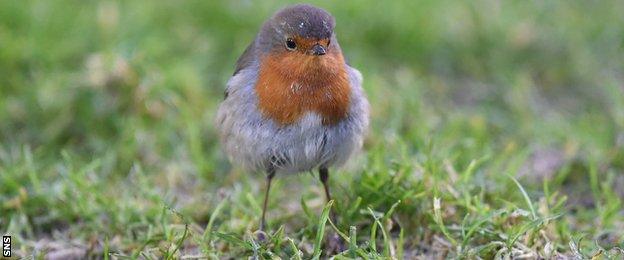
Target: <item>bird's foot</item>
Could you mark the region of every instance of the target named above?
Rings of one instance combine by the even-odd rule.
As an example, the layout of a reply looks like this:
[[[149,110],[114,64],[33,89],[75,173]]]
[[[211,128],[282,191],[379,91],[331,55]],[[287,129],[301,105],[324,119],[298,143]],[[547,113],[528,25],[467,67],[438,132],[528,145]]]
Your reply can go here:
[[[333,254],[338,254],[346,250],[347,248],[343,239],[335,232],[330,233],[332,234],[328,234],[328,238],[326,242],[326,249],[328,253]]]
[[[255,232],[256,237],[259,242],[264,243],[268,240],[267,233],[266,234],[263,230],[259,230]]]

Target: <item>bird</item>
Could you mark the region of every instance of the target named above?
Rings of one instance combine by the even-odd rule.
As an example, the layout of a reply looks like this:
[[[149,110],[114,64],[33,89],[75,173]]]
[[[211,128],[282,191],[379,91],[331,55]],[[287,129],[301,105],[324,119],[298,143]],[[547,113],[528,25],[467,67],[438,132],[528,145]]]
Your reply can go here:
[[[369,103],[362,85],[362,74],[346,62],[335,32],[335,18],[326,10],[307,4],[296,4],[281,9],[263,23],[255,37],[237,60],[233,75],[227,82],[224,97],[218,108],[215,122],[222,148],[230,162],[249,172],[264,173],[267,178],[259,230],[264,231],[266,227],[266,214],[272,180],[276,176],[317,171],[324,188],[326,200],[331,201],[329,183],[329,167],[340,167],[361,148],[369,123]]]

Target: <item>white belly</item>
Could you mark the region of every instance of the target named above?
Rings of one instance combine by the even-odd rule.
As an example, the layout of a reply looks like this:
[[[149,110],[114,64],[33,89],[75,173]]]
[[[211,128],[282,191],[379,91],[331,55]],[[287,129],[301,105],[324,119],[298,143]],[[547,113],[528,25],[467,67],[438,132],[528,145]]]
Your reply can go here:
[[[297,122],[291,125],[280,127],[268,119],[263,119],[263,123],[259,124],[251,122],[246,126],[252,128],[240,129],[230,136],[227,140],[223,140],[226,145],[226,152],[232,162],[241,164],[254,171],[264,171],[273,165],[277,173],[293,173],[312,170],[320,166],[328,167],[341,164],[358,148],[361,141],[361,135],[352,131],[343,123],[339,123],[333,126],[324,126],[321,122],[321,117],[314,113],[308,113]]]

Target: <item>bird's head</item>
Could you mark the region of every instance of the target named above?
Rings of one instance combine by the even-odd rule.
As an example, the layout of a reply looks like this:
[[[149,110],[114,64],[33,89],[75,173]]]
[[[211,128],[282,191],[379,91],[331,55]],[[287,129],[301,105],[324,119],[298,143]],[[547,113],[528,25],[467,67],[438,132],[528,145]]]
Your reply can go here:
[[[279,11],[264,24],[258,38],[258,45],[259,49],[262,54],[283,55],[282,57],[288,57],[299,58],[300,61],[308,61],[314,58],[320,59],[329,54],[340,54],[340,50],[338,46],[334,32],[335,24],[335,20],[332,15],[322,9],[306,4],[300,4],[287,7]]]

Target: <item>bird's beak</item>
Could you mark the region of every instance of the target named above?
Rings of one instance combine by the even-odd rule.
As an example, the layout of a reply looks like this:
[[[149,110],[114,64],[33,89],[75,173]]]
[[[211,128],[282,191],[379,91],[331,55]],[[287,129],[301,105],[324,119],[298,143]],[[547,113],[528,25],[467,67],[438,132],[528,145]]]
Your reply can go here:
[[[317,43],[312,48],[312,54],[315,56],[321,56],[326,54],[326,48],[321,45]]]

